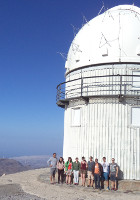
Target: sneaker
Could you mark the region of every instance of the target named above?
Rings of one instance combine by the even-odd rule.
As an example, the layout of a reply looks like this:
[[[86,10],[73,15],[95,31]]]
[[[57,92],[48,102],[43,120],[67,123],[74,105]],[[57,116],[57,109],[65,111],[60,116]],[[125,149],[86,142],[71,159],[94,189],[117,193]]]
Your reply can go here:
[[[108,186],[106,189],[106,190],[110,190]]]

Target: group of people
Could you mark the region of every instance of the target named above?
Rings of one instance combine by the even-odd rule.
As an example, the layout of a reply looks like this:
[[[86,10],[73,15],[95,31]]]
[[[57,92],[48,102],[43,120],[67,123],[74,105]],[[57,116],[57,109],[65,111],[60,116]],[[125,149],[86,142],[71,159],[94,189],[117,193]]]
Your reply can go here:
[[[50,180],[51,184],[55,184],[55,174],[58,169],[58,183],[64,183],[64,177],[65,179],[66,184],[71,184],[72,182],[72,176],[74,179],[74,185],[78,185],[79,183],[79,176],[81,176],[81,185],[85,187],[86,177],[87,175],[88,179],[88,183],[87,187],[93,187],[94,182],[95,184],[95,189],[100,189],[104,188],[104,181],[106,181],[107,190],[109,190],[109,178],[111,181],[111,190],[117,191],[118,166],[113,157],[112,159],[112,163],[110,163],[106,162],[106,157],[102,157],[103,162],[99,163],[97,157],[94,162],[92,156],[90,156],[88,163],[83,155],[82,160],[80,163],[77,156],[74,162],[73,162],[71,157],[67,158],[69,159],[65,163],[63,157],[60,157],[59,160],[56,158],[56,153],[53,153],[53,157],[50,158],[47,162],[50,167]]]

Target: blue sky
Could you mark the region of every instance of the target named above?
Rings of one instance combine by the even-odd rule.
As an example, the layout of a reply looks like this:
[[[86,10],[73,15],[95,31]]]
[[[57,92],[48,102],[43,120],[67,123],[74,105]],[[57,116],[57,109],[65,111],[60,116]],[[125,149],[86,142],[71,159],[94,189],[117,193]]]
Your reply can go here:
[[[101,0],[0,0],[0,157],[7,157],[27,155],[46,155],[55,152],[61,155],[63,150],[64,116],[64,110],[56,106],[56,86],[65,80],[65,62],[63,59],[57,52],[67,53],[74,36],[71,24],[78,28],[80,28],[85,21],[83,21],[83,15],[89,20],[98,15],[98,13],[103,5]],[[140,8],[140,0],[104,0],[105,9],[121,4],[134,4]]]

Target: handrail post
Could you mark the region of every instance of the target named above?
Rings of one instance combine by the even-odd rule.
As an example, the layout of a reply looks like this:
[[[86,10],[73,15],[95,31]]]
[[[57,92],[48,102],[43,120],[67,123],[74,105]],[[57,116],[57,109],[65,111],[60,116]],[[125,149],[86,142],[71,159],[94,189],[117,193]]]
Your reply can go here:
[[[67,99],[66,87],[66,83],[65,82],[64,89],[64,99]]]
[[[120,75],[120,95],[122,95],[122,75]]]
[[[82,96],[83,84],[83,78],[81,78],[81,98]]]
[[[60,99],[61,89],[61,83],[57,89],[57,101],[61,100]]]
[[[61,97],[61,83],[60,85],[59,96],[59,101]]]
[[[59,99],[59,86],[57,86],[57,90],[56,101],[60,100]]]

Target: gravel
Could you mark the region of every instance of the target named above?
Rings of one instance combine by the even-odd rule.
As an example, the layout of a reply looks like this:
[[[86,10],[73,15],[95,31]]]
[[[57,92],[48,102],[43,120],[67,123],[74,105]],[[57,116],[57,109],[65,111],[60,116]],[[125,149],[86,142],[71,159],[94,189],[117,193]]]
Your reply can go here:
[[[125,190],[120,191],[120,189],[117,191],[103,191],[105,190],[98,191],[92,189],[94,188],[90,188],[72,185],[60,184],[53,184],[55,185],[50,184],[49,175],[50,177],[49,170],[50,169],[46,169],[42,168],[44,169],[39,169],[27,171],[19,173],[7,175],[0,177],[0,200],[61,200],[67,200],[65,199],[74,200],[93,200],[91,199],[98,200],[113,200],[111,199],[118,200],[132,200],[132,199],[136,200],[140,200],[140,189],[139,191],[140,182],[138,181],[133,182],[132,180],[129,185],[133,184],[133,185],[137,183],[137,192],[136,190],[132,190],[131,187],[126,186]],[[120,188],[125,184],[126,184],[126,181],[122,181]],[[57,175],[56,177],[56,182],[57,180]]]
[[[0,200],[45,200],[43,199],[38,197],[34,195],[31,195],[26,193],[21,189],[20,185],[16,184],[7,184],[9,185],[4,185],[0,186]]]

